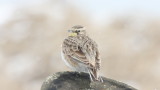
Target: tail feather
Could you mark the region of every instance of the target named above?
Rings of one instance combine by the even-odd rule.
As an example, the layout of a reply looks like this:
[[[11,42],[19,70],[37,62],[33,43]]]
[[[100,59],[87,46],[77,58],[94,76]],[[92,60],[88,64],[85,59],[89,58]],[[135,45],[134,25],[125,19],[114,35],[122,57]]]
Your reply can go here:
[[[98,81],[103,82],[102,78],[98,75],[98,73],[97,69],[93,68],[94,69],[89,69],[89,73],[91,81]]]

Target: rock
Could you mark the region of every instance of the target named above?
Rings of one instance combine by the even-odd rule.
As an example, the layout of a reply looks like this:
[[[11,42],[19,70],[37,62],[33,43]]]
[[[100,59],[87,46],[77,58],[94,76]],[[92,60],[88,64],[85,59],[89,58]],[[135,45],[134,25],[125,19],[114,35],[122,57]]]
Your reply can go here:
[[[70,72],[66,71],[68,72],[59,72],[48,77],[44,82],[41,88],[41,90],[138,90],[128,85],[121,82],[116,81],[108,78],[102,77],[103,81],[103,83],[97,81],[95,82],[91,82],[88,74],[87,73],[79,72]]]

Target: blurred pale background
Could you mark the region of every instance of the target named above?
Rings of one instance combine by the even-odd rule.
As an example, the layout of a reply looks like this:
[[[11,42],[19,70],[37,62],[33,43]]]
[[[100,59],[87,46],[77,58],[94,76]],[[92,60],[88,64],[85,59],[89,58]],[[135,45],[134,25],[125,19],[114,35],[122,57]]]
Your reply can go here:
[[[87,29],[88,35],[92,38],[98,43],[100,52],[101,52],[102,66],[101,75],[121,81],[141,90],[160,90],[160,1],[156,0],[87,0],[4,0],[0,0],[0,90],[40,90],[42,83],[48,75],[56,72],[70,70],[65,65],[61,59],[60,53],[61,47],[60,47],[63,40],[67,35],[66,30],[73,26],[78,24],[85,26]]]

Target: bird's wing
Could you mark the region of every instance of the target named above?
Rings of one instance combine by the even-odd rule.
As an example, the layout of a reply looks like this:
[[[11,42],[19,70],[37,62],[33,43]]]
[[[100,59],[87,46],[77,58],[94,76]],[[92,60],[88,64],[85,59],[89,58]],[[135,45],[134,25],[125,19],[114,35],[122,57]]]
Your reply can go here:
[[[94,65],[94,68],[99,69],[100,69],[100,61],[98,47],[95,41],[94,41],[87,36],[84,36],[86,37],[82,40],[86,42],[82,43],[82,47],[81,45],[82,48],[81,49],[89,61],[91,63]]]
[[[80,41],[76,38],[74,38],[68,37],[70,38],[66,38],[63,43],[62,46],[62,50],[64,54],[70,56],[68,57],[72,58],[77,61],[85,64],[91,67],[95,67],[96,66],[97,68],[100,67],[98,63],[99,63],[100,59],[99,58],[99,54],[96,43],[88,37],[86,37],[81,40],[82,42],[79,43],[78,41]]]
[[[69,58],[77,61],[85,64],[89,62],[88,61],[85,55],[81,50],[79,46],[79,44],[77,40],[74,40],[77,38],[69,37],[67,38],[63,41],[62,48],[62,50],[64,54],[65,55],[69,57]]]

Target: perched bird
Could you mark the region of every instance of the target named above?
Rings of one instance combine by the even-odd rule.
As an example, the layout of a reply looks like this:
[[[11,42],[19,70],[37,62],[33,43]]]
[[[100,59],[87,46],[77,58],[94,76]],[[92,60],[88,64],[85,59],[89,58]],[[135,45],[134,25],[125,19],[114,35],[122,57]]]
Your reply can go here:
[[[84,72],[89,73],[91,81],[98,81],[103,82],[102,78],[98,75],[98,71],[100,70],[100,66],[101,62],[97,45],[95,41],[94,41],[86,35],[86,31],[84,27],[80,25],[75,25],[77,26],[73,26],[69,31],[68,29],[69,35],[66,39],[65,38],[62,44],[62,58],[66,64],[68,66],[72,69],[79,72]]]

